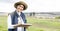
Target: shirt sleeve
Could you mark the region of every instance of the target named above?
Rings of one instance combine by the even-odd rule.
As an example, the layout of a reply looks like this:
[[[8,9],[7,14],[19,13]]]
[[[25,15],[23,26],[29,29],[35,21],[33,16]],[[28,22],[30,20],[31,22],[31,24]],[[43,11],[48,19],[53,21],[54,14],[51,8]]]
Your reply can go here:
[[[14,29],[14,26],[16,25],[12,25],[12,23],[11,16],[9,15],[7,20],[8,22],[7,21],[8,25],[8,29]]]

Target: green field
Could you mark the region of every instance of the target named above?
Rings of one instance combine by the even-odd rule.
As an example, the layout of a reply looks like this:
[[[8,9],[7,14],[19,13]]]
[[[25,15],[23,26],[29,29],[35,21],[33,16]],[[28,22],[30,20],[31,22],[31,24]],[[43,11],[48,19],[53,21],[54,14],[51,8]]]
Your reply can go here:
[[[27,17],[27,23],[31,23],[33,25],[31,26],[26,30],[29,31],[60,31],[60,19],[42,19],[31,17]],[[0,31],[7,31],[7,16],[0,16]]]

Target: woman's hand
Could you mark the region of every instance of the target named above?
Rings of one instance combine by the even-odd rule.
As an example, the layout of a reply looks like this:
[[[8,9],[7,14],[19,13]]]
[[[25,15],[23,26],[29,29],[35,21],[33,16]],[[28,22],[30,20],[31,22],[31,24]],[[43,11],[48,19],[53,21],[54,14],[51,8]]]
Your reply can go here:
[[[18,27],[16,26],[14,26],[14,29]]]

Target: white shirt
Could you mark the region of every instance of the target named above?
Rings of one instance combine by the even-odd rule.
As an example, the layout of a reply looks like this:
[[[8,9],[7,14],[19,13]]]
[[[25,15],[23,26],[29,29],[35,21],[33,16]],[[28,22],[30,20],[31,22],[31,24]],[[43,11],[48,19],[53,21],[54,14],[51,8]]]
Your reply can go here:
[[[12,25],[11,16],[9,14],[8,19],[8,29],[14,29],[14,26],[16,25]],[[23,20],[22,20],[21,16],[19,17],[18,18],[18,25],[19,23],[24,24]],[[24,29],[24,27],[17,27],[17,31],[23,31]],[[17,12],[19,16],[21,13]]]

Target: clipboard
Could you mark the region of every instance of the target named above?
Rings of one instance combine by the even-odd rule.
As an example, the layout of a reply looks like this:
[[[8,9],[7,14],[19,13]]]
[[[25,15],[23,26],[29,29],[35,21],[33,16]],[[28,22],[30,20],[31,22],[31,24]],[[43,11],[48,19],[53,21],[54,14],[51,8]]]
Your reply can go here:
[[[18,24],[15,26],[20,27],[28,27],[33,25],[31,24]]]

